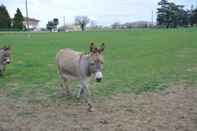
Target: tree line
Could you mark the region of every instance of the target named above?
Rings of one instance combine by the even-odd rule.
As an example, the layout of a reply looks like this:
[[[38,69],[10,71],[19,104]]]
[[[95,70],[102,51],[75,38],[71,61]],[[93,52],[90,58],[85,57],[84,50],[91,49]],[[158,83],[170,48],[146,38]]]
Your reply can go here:
[[[173,2],[170,2],[166,0],[161,0],[158,4],[159,7],[157,9],[157,23],[155,24],[151,22],[143,21],[133,22],[129,22],[122,24],[121,24],[118,22],[113,23],[111,26],[114,29],[127,29],[137,27],[145,28],[150,27],[159,27],[168,28],[185,27],[189,27],[196,26],[197,24],[197,7],[195,8],[188,9],[186,10],[183,5],[178,5]]]
[[[187,27],[196,26],[197,24],[197,7],[189,9],[184,9],[184,5],[178,5],[173,2],[169,2],[168,0],[162,0],[158,3],[157,14],[157,21],[156,26],[159,27],[170,28],[183,27]],[[4,5],[2,5],[4,4],[0,5],[0,30],[4,29],[7,30],[13,29],[22,30],[26,29],[25,25],[23,24],[24,20],[24,18],[19,8],[17,8],[16,12],[13,19],[11,19],[8,11]],[[122,24],[115,22],[111,27],[115,29],[124,28],[124,29],[136,27],[139,25],[144,28],[149,27],[153,27],[153,23],[141,21],[137,23],[133,22],[129,22]],[[81,30],[85,31],[86,26],[90,21],[90,19],[86,16],[76,16],[75,19],[75,24],[80,26]],[[48,22],[46,26],[47,29],[51,31],[53,30],[57,30],[57,25],[59,24],[59,20],[55,17],[54,19]]]
[[[90,20],[87,16],[76,16],[75,19],[75,25],[79,25],[81,30],[81,31],[85,31],[86,29],[87,24],[91,21]],[[48,21],[47,25],[46,23],[46,28],[50,31],[57,30],[57,25],[59,24],[59,20],[57,18],[53,18],[55,19]],[[63,25],[63,28],[66,28],[64,26],[66,25]]]
[[[3,30],[9,30],[13,29],[17,30],[21,30],[25,29],[25,27],[23,23],[24,19],[24,18],[19,8],[17,8],[16,12],[13,19],[11,19],[11,18],[6,7],[2,4],[1,6],[0,4],[0,29]]]
[[[178,5],[172,2],[168,2],[167,0],[162,0],[158,3],[159,7],[158,9],[157,7],[157,25],[160,27],[172,28],[181,27],[185,27],[197,25],[197,8],[193,9],[192,7],[190,10],[185,10],[183,5]]]

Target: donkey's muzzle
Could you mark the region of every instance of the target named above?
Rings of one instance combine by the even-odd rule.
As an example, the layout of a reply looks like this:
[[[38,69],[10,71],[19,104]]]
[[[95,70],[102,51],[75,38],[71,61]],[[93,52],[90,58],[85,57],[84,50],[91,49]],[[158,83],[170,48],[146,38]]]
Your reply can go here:
[[[101,72],[99,71],[97,72],[96,73],[95,78],[97,82],[101,82],[102,78],[103,77]]]
[[[10,64],[11,62],[12,61],[8,58],[6,58],[3,62],[3,64]]]
[[[4,61],[3,64],[10,64],[12,62],[8,61]]]
[[[97,83],[98,82],[101,82],[102,80],[102,78],[96,78]]]

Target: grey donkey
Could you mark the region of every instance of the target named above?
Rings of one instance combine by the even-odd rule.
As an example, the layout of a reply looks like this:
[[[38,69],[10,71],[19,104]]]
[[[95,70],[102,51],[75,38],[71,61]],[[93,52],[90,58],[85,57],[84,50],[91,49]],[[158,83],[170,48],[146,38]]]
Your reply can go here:
[[[5,71],[6,67],[6,65],[11,63],[11,48],[6,46],[2,47],[4,48],[0,48],[0,75],[2,76]]]
[[[62,81],[62,85],[65,90],[67,95],[71,95],[70,94],[69,86],[71,81],[75,80],[79,80],[80,82],[80,88],[77,97],[86,96],[84,97],[88,105],[88,109],[89,111],[93,111],[94,109],[92,103],[89,98],[90,96],[90,92],[88,88],[88,84],[91,77],[91,76],[95,76],[95,80],[98,82],[101,82],[103,78],[102,69],[103,69],[104,59],[102,54],[104,50],[104,44],[103,42],[99,48],[96,47],[94,43],[91,43],[89,49],[89,53],[86,54],[81,52],[75,51],[71,49],[68,48],[62,49],[57,53],[56,58],[58,69],[59,74]]]

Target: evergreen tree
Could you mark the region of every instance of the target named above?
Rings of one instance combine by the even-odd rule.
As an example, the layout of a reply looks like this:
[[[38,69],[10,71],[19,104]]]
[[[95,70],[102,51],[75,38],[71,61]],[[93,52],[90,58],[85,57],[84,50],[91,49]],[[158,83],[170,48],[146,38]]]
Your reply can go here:
[[[191,20],[190,18],[191,22],[192,27],[193,25],[197,25],[197,8],[193,10],[192,9],[191,16]]]
[[[20,29],[21,31],[24,27],[23,23],[24,19],[24,18],[19,8],[17,8],[16,13],[13,20],[13,28]]]
[[[169,12],[170,14],[169,9],[169,2],[166,0],[162,0],[157,4],[161,7],[156,10],[158,10],[157,15],[158,13],[157,17],[157,21],[159,26],[164,26],[168,28],[169,26],[169,15],[170,17]]]
[[[176,4],[172,2],[168,2],[167,0],[162,0],[157,4],[161,7],[156,10],[158,10],[157,21],[159,26],[163,26],[167,28],[171,27],[175,28],[179,26],[188,26],[189,24],[189,18],[190,20],[189,14],[188,12],[184,10],[184,6],[180,5],[176,5]]]
[[[5,6],[4,5],[0,5],[0,28],[2,28],[6,29],[11,28],[11,20],[8,12]]]

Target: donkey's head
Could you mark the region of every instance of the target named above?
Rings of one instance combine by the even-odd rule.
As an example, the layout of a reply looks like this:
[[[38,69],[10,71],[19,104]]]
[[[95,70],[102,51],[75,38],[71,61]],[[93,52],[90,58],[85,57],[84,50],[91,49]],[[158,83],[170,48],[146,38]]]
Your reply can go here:
[[[11,50],[9,46],[8,47],[4,46],[6,47],[0,48],[0,63],[4,65],[9,64],[10,64],[11,60]]]
[[[95,74],[95,78],[97,82],[101,82],[101,81],[103,77],[102,72],[104,61],[104,57],[103,59],[102,53],[104,50],[104,46],[105,46],[103,42],[99,48],[98,48],[93,44],[95,43],[91,43],[90,46],[89,64],[89,68],[90,72]]]

